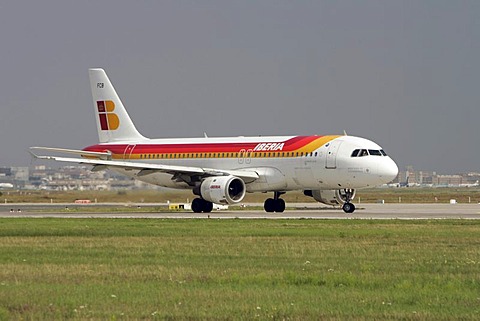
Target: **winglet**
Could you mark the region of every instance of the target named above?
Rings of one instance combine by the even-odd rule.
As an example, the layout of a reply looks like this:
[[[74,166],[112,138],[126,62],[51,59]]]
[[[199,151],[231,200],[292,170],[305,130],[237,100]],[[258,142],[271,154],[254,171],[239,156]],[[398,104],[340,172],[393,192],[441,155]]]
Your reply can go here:
[[[50,158],[44,158],[47,157],[51,157],[49,156],[41,156],[37,154],[34,153],[33,150],[41,150],[50,152],[59,153],[73,154],[78,155],[82,157],[93,157],[101,159],[107,160],[112,158],[112,154],[110,151],[100,152],[96,152],[80,150],[66,149],[62,148],[42,147],[30,147],[29,152],[30,154],[36,158],[41,159],[52,159]]]

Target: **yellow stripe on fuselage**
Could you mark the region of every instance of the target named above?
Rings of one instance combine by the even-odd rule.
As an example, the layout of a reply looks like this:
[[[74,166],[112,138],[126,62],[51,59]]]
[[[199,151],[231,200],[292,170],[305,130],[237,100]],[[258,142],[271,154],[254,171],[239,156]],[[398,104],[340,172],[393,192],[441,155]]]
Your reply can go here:
[[[312,142],[297,150],[295,151],[298,152],[311,153],[320,147],[331,141],[336,138],[341,137],[338,135],[327,135],[329,136],[324,136],[320,137]]]

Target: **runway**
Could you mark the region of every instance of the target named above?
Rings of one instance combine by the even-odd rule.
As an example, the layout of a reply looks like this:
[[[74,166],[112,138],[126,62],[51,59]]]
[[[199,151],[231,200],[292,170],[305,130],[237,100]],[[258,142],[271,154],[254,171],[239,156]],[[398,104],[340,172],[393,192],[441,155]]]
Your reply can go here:
[[[422,219],[480,219],[480,204],[473,203],[469,204],[357,204],[357,210],[352,214],[345,214],[342,210],[338,209],[320,207],[314,203],[290,204],[284,213],[267,213],[261,210],[248,210],[249,206],[261,206],[261,204],[252,204],[241,210],[229,210],[215,211],[209,214],[177,211],[170,211],[152,212],[151,207],[161,207],[167,204],[108,204],[82,205],[74,204],[0,204],[0,218],[127,218],[186,219],[196,218],[227,219],[358,219],[403,219],[407,220]],[[111,212],[112,207],[121,208]],[[128,210],[122,210],[122,206]],[[146,208],[150,208],[147,212]]]

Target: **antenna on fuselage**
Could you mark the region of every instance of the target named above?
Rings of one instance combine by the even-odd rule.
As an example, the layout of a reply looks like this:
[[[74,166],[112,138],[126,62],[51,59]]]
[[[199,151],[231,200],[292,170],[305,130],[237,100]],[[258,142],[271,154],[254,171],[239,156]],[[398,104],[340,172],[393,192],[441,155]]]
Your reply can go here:
[[[344,136],[348,136],[346,130],[342,131],[344,132]]]
[[[208,136],[206,132],[204,132],[204,137],[207,138],[208,138]]]

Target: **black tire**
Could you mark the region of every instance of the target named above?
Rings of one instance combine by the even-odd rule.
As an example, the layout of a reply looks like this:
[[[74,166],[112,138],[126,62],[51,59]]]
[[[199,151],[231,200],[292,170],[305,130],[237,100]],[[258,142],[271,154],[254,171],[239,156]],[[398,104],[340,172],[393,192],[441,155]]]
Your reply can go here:
[[[349,213],[353,213],[356,209],[355,205],[353,203],[349,203],[351,204],[351,209]]]
[[[264,203],[264,210],[269,213],[273,213],[275,210],[275,205],[276,203],[274,199],[270,198],[268,198]]]
[[[283,199],[279,198],[280,199],[275,200],[275,209],[274,207],[275,212],[280,213],[284,212],[285,208],[285,201]]]
[[[203,212],[208,213],[212,212],[213,208],[213,203],[208,201],[205,201],[204,199],[204,203]]]
[[[349,214],[354,212],[355,210],[355,205],[351,203],[348,202],[343,204],[342,208],[344,212]]]
[[[192,202],[191,207],[192,211],[196,213],[201,213],[204,209],[204,200],[200,198],[195,198]]]

